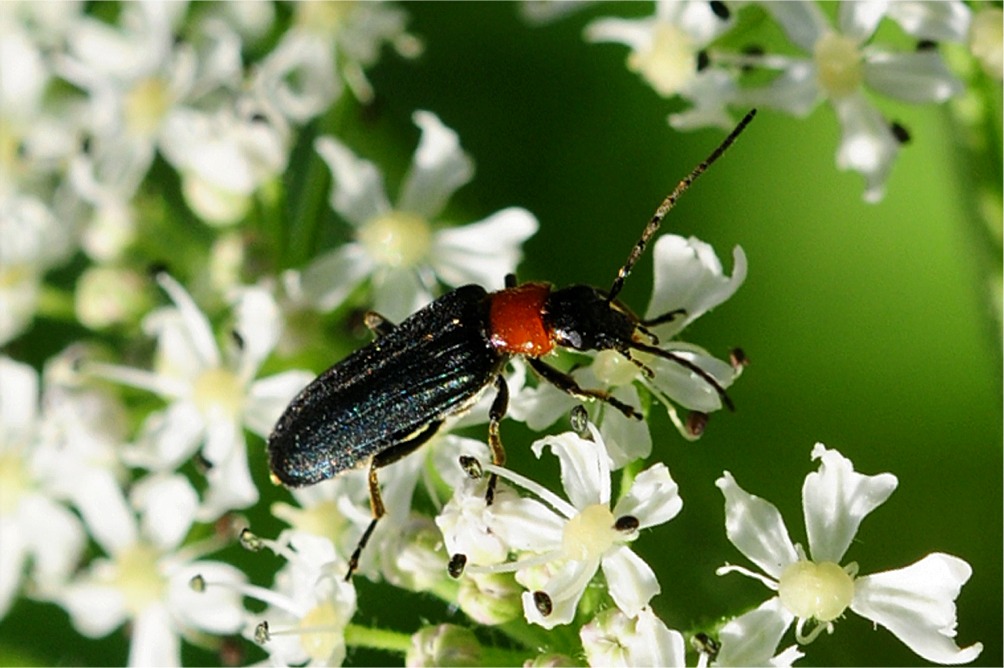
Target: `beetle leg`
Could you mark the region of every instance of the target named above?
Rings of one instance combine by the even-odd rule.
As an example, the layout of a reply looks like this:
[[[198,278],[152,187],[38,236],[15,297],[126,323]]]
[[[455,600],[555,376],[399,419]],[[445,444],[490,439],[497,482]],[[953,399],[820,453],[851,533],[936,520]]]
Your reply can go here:
[[[347,582],[358,566],[359,559],[375,528],[378,521],[385,513],[385,508],[380,491],[377,470],[395,462],[411,453],[430,439],[438,430],[443,421],[439,420],[431,423],[423,429],[403,442],[391,446],[373,456],[370,462],[368,480],[371,510],[373,518],[360,539],[349,560],[348,569],[345,579]]]
[[[364,325],[379,337],[385,336],[395,329],[395,325],[385,317],[374,311],[367,311],[364,316]]]
[[[500,438],[500,423],[507,411],[509,398],[509,390],[504,378],[500,373],[495,382],[497,392],[489,411],[489,433],[488,442],[491,452],[493,465],[503,466],[506,459],[506,454]],[[491,473],[486,493],[486,505],[492,505],[495,489],[497,483],[497,474]]]
[[[640,324],[646,327],[652,327],[669,322],[680,316],[686,316],[687,312],[683,307],[675,309],[649,319],[642,320]]]
[[[504,288],[512,288],[517,286],[517,280],[516,275],[512,273],[507,273],[504,278]]]
[[[617,409],[628,418],[642,419],[642,415],[637,410],[613,397],[608,392],[583,388],[569,375],[555,368],[536,358],[527,358],[531,368],[545,380],[554,385],[559,389],[579,399],[596,399],[604,402]]]

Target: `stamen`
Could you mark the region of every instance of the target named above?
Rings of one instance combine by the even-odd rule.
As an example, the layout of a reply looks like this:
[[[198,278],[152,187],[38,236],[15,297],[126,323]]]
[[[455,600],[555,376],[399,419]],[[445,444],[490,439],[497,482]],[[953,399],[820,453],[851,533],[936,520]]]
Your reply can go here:
[[[546,592],[538,590],[532,593],[535,607],[542,616],[546,617],[551,615],[553,611],[553,603],[550,597]]]
[[[483,468],[487,471],[510,481],[532,493],[550,505],[559,513],[570,519],[578,513],[577,509],[568,502],[563,500],[550,490],[535,482],[509,469],[487,464]],[[595,429],[590,423],[590,428]]]

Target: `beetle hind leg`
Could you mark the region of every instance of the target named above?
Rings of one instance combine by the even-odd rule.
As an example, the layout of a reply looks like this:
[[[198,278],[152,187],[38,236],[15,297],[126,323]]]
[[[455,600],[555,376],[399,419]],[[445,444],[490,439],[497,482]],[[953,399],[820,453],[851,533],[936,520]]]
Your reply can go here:
[[[363,550],[366,546],[378,522],[386,512],[381,495],[377,473],[379,469],[397,461],[415,450],[429,440],[438,430],[443,421],[439,420],[431,423],[409,438],[382,451],[373,456],[370,462],[368,478],[372,519],[367,528],[362,535],[349,560],[348,569],[345,580],[350,580],[352,575],[357,568]]]

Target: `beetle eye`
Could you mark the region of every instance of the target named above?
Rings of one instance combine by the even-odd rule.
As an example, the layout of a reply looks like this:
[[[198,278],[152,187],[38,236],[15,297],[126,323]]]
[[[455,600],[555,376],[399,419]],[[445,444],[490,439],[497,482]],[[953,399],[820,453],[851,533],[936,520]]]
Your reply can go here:
[[[577,331],[571,330],[560,330],[558,333],[559,343],[560,345],[571,348],[581,350],[583,346],[582,337]]]

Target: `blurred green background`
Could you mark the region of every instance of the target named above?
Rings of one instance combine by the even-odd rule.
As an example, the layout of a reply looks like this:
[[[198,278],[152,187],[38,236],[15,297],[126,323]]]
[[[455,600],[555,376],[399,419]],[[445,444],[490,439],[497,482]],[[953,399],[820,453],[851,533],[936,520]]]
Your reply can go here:
[[[664,224],[664,231],[696,236],[713,245],[731,274],[731,247],[741,244],[749,259],[749,278],[734,298],[690,327],[683,336],[724,357],[732,346],[743,346],[752,363],[731,392],[737,413],[714,415],[702,440],[684,443],[663,414],[653,418],[654,456],[666,462],[681,487],[684,512],[669,524],[643,534],[635,548],[658,571],[663,591],[653,605],[667,625],[685,632],[759,604],[771,593],[751,579],[713,574],[722,562],[746,563],[725,537],[722,498],[713,481],[728,469],[745,489],[778,505],[796,542],[805,542],[800,493],[805,474],[817,468],[808,455],[817,440],[843,452],[862,473],[893,472],[900,485],[889,501],[867,518],[847,555],[866,574],[905,566],[936,550],[956,555],[971,563],[974,574],[959,596],[959,646],[981,641],[985,648],[976,665],[1002,665],[1002,411],[1000,334],[985,286],[987,252],[970,219],[967,185],[981,166],[960,160],[946,109],[887,104],[882,108],[910,129],[913,139],[898,159],[881,204],[865,204],[860,176],[835,170],[838,123],[826,105],[803,121],[765,110],[728,155],[691,190]],[[449,210],[459,220],[475,220],[508,205],[524,206],[538,217],[542,228],[527,244],[519,278],[608,286],[654,208],[671,188],[720,141],[724,133],[712,130],[681,134],[668,127],[665,116],[680,107],[661,99],[625,67],[626,47],[585,44],[581,28],[595,16],[648,13],[650,5],[591,7],[547,26],[527,27],[511,4],[408,3],[411,32],[425,40],[425,53],[413,62],[387,53],[370,75],[378,96],[372,108],[347,112],[343,136],[365,156],[391,162],[389,192],[394,193],[419,134],[409,119],[413,109],[430,109],[457,132],[478,166],[475,180],[456,195]],[[94,645],[77,637],[57,608],[22,602],[0,626],[4,663],[115,663],[126,658],[122,633]],[[915,665],[923,662],[889,633],[848,612],[832,636],[819,637],[799,665]],[[358,581],[361,602],[357,621],[413,631],[424,621],[464,620],[433,599],[413,594],[414,605],[401,605],[402,592]],[[503,428],[512,468],[535,474],[528,433],[509,421]],[[629,280],[622,299],[644,311],[651,284],[651,260],[646,256]],[[349,664],[398,662],[400,657],[350,649]],[[189,654],[197,662],[212,655]]]

